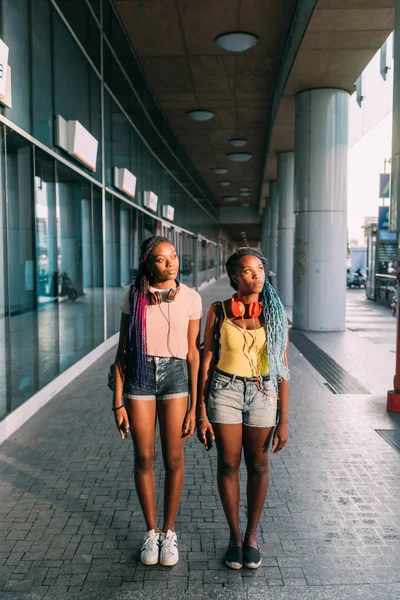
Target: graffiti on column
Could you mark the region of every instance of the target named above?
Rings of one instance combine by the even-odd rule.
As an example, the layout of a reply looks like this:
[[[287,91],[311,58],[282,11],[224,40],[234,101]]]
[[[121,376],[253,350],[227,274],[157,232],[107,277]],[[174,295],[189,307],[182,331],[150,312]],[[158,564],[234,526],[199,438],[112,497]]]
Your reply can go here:
[[[300,284],[304,281],[308,271],[307,267],[308,245],[308,241],[296,237],[295,248],[294,267],[296,283]]]

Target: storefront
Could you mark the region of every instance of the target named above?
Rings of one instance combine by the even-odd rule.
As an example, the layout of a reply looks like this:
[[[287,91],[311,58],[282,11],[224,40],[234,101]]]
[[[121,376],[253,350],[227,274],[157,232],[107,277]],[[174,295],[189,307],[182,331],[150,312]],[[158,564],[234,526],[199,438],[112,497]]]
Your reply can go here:
[[[172,133],[162,119],[110,2],[106,0],[72,2],[65,0],[1,0],[1,37],[9,49],[8,61],[12,74],[12,105],[0,109],[0,420],[6,416],[69,368],[115,335],[119,327],[121,297],[135,276],[142,241],[151,234],[165,235],[176,246],[180,259],[180,279],[188,285],[197,287],[219,277],[218,214],[182,149],[172,145]],[[81,131],[85,142],[79,151],[70,145],[72,127],[74,144],[83,143],[78,139]],[[120,173],[129,183],[128,188],[121,184]],[[64,127],[68,141],[63,140]]]
[[[397,279],[396,279],[398,259],[398,234],[379,228],[377,223],[368,225],[365,229],[365,233],[367,240],[367,271],[366,294],[368,298],[387,306],[391,305],[393,298],[397,291]]]

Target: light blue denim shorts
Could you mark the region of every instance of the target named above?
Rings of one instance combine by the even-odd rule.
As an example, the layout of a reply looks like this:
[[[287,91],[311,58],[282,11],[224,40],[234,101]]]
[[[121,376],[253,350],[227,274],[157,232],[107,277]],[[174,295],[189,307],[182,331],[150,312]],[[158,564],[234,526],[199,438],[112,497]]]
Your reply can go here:
[[[123,396],[128,399],[135,400],[166,400],[188,396],[188,372],[186,360],[172,357],[166,357],[146,356],[147,380],[147,384],[140,385],[136,376],[131,362],[129,362],[125,377],[124,383]]]
[[[216,368],[211,380],[207,405],[207,414],[211,423],[230,424],[242,424],[252,427],[271,427],[276,425],[277,411],[277,393],[269,378],[263,377],[263,386],[268,395],[263,394],[260,390],[254,377],[240,378],[235,375],[226,373]]]

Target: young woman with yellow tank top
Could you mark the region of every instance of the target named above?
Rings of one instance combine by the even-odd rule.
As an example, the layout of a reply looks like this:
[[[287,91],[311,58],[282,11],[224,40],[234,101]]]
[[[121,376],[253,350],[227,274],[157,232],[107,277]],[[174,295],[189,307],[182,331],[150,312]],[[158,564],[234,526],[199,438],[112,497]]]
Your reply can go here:
[[[288,328],[286,315],[279,297],[267,279],[267,261],[261,254],[250,248],[241,248],[228,259],[226,266],[231,285],[236,292],[232,298],[210,306],[205,331],[200,390],[201,394],[197,410],[197,428],[199,440],[208,448],[210,436],[216,440],[218,456],[218,488],[230,531],[230,541],[225,557],[226,565],[237,570],[244,565],[249,568],[258,568],[262,562],[257,537],[257,529],[267,494],[269,477],[268,448],[272,437],[274,454],[282,449],[288,440],[288,417],[289,375],[287,363],[288,355]],[[239,519],[239,470],[243,450],[247,469],[247,525],[244,538],[241,533]],[[276,426],[278,397],[279,401],[279,421]]]

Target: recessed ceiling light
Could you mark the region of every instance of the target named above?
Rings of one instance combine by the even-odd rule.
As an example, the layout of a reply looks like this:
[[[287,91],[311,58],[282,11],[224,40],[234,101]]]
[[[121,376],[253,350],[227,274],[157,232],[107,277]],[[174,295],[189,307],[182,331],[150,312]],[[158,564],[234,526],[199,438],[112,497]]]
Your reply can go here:
[[[240,192],[240,196],[249,196],[251,195],[250,192]]]
[[[239,32],[230,32],[223,34],[219,35],[215,40],[216,44],[222,48],[229,51],[234,52],[242,52],[254,46],[258,43],[259,39],[257,35],[250,33],[237,31]]]
[[[248,140],[243,138],[233,138],[235,139],[230,139],[229,142],[232,146],[237,147],[241,147],[245,146],[248,142]]]
[[[244,207],[248,207],[251,205],[248,203],[243,203],[242,206]]]
[[[241,186],[240,185],[239,190],[244,192],[249,191],[250,191],[250,187],[246,186]]]
[[[224,174],[228,172],[228,169],[224,168],[213,168],[212,171],[216,174],[221,175],[219,174]]]
[[[237,200],[237,196],[226,196],[222,197],[222,201],[223,200],[227,202],[232,202]]]
[[[212,111],[206,110],[194,110],[186,112],[186,116],[190,118],[195,121],[206,121],[212,119],[215,115],[216,114]]]
[[[217,182],[219,184],[217,185],[223,186],[227,186],[231,185],[231,181],[221,181]]]
[[[241,152],[237,152],[235,153],[229,153],[225,155],[232,161],[235,162],[245,162],[249,160],[253,157],[252,153]]]

